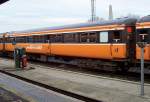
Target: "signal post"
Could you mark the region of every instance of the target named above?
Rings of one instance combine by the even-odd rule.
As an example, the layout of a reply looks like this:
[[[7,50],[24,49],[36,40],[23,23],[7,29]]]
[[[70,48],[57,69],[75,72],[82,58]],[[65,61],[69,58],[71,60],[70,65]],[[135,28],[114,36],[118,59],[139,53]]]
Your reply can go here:
[[[146,43],[146,38],[148,34],[139,34],[140,38],[140,42],[138,42],[138,45],[141,49],[141,88],[140,95],[143,96],[144,96],[144,48],[146,47],[147,41]]]

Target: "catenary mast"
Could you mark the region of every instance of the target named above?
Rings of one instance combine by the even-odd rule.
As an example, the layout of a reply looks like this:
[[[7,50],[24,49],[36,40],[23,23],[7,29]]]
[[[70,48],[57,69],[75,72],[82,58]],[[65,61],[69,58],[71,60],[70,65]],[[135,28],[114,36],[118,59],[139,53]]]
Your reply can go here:
[[[91,20],[92,22],[96,20],[96,0],[91,0]]]
[[[109,5],[109,20],[113,20],[113,14],[112,5]]]

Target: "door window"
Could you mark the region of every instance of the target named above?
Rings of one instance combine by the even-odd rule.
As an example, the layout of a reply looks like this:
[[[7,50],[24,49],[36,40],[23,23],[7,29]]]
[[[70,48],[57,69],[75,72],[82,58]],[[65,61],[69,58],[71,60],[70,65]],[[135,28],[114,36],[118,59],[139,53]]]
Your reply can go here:
[[[144,29],[142,30],[140,30],[139,33],[139,41],[142,42],[148,42],[148,30]]]
[[[116,43],[120,43],[121,41],[121,33],[118,31],[114,31],[113,34],[113,42]]]

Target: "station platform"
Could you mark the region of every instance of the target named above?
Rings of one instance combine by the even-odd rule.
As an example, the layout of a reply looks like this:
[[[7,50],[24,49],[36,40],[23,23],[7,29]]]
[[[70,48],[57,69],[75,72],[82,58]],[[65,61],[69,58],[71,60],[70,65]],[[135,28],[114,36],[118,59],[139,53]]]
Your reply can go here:
[[[20,97],[13,93],[8,90],[4,89],[5,88],[0,87],[0,102],[19,102],[17,101],[25,102],[30,102],[26,100],[21,97]]]
[[[67,96],[51,91],[44,88],[39,87],[17,79],[6,75],[1,73],[0,74],[0,102],[83,102],[81,101]]]
[[[77,73],[79,72],[64,71],[57,69],[53,68],[49,68],[45,66],[29,64],[30,68],[31,67],[36,69],[18,71],[13,68],[14,64],[12,60],[2,59],[0,59],[0,70],[4,70],[16,75],[30,79],[31,79],[38,82],[43,83],[47,85],[53,86],[67,91],[76,93],[82,95],[99,100],[103,102],[150,102],[150,84],[145,84],[145,96],[143,97],[140,96],[140,84],[139,82],[135,82],[123,80],[116,79],[114,78],[110,78],[85,74]]]

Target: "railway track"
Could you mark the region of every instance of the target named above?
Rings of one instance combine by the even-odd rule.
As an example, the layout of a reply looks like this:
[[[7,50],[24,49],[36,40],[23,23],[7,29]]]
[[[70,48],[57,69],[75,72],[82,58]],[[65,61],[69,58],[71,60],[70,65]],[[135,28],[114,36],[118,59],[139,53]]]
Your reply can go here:
[[[44,84],[39,82],[28,79],[20,76],[15,75],[6,71],[0,70],[0,73],[2,73],[10,76],[21,80],[35,85],[39,86],[43,88],[45,88],[52,91],[65,95],[70,97],[75,98],[82,101],[87,102],[102,102],[102,101],[95,99],[91,98],[81,95],[71,92],[60,89],[55,87]]]
[[[34,62],[36,61],[29,63],[33,66],[35,66],[49,69],[50,67],[50,69],[62,71],[70,73],[81,74],[86,76],[90,76],[100,78],[115,80],[126,82],[133,83],[139,83],[140,79],[140,73],[134,72],[129,72],[123,73],[118,71],[118,72],[107,71],[103,70],[92,70],[92,68],[90,69],[81,68],[77,68],[77,66],[63,64],[53,63],[45,63],[47,64],[40,62]],[[145,74],[145,84],[146,82],[149,86],[150,82],[150,74]]]
[[[92,70],[92,68],[90,69],[89,67],[88,69],[84,68],[80,68],[76,66],[72,65],[63,64],[59,63],[53,63],[55,62],[51,63],[49,62],[45,63],[38,61],[31,61],[29,64],[34,67],[34,66],[48,69],[50,68],[50,69],[62,71],[70,73],[81,74],[79,75],[83,74],[82,75],[95,77],[107,79],[116,80],[125,82],[134,83],[139,83],[140,79],[140,73],[134,72],[129,72],[123,73],[119,71],[117,72],[110,71],[100,70],[95,70],[97,69]],[[145,83],[150,84],[150,72],[149,74],[145,74]],[[5,59],[8,60],[13,60],[11,59]]]
[[[130,77],[126,77],[125,75],[121,75],[113,76],[117,73],[114,73],[102,71],[97,72],[97,71],[94,72],[89,70],[88,72],[88,70],[86,71],[82,69],[78,70],[72,70],[76,67],[73,67],[61,64],[55,64],[57,63],[50,64],[48,65],[47,63],[37,62],[31,62],[30,61],[29,66],[37,68],[35,69],[36,71],[34,72],[38,72],[38,69],[42,70],[42,68],[46,70],[44,71],[48,71],[48,69],[52,71],[53,73],[53,70],[57,72],[57,71],[61,73],[65,73],[67,74],[71,73],[77,76],[79,75],[80,76],[84,76],[86,79],[86,75],[88,77],[93,77],[95,79],[94,77],[96,77],[96,79],[100,79],[104,80],[106,79],[111,80],[115,82],[122,82],[120,83],[124,82],[128,84],[128,83],[136,86],[139,84],[139,80],[136,80],[138,75],[134,74],[137,76],[131,75]],[[99,102],[99,100],[91,99],[93,100],[85,98],[85,96],[81,96],[85,94],[83,94],[80,96],[79,97],[77,92],[77,94],[71,93],[70,95],[70,92],[62,90],[64,88],[59,89],[57,86],[57,88],[49,86],[42,83],[36,82],[39,80],[32,81],[35,79],[30,80],[30,77],[23,78],[18,74],[14,75],[10,73],[4,71],[4,72],[2,70],[2,74],[3,73],[7,74],[16,78],[18,78],[22,80],[26,80],[24,81],[37,85],[41,87],[43,87],[50,90],[63,94],[67,96],[69,96],[77,99],[80,100],[88,102]],[[148,87],[150,86],[150,83],[146,82],[145,86]],[[122,78],[119,76],[125,77],[127,78]],[[11,59],[7,59],[5,60],[9,60]],[[33,71],[35,70],[31,70],[31,72]],[[96,83],[97,85],[99,84],[97,83]],[[70,91],[73,92],[75,91]],[[148,78],[147,76],[146,78]],[[89,97],[91,97],[90,95]],[[100,74],[101,73],[103,74]],[[108,74],[110,75],[107,75]],[[132,79],[131,77],[132,76]],[[29,79],[26,79],[27,78]],[[101,98],[100,99],[101,101]]]

